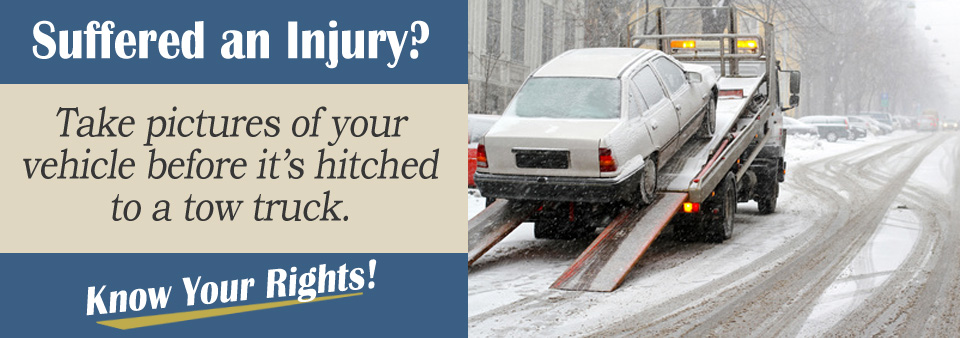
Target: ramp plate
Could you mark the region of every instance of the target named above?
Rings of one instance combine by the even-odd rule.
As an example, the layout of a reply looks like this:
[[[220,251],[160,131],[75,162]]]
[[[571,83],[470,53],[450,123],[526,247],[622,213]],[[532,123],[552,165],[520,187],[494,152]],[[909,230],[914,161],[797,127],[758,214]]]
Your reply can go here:
[[[572,266],[555,281],[551,288],[578,291],[596,291],[609,292],[615,290],[623,281],[628,273],[686,200],[687,193],[663,193],[650,205],[642,209],[628,208],[617,217],[578,258]]]
[[[491,248],[505,237],[536,211],[537,205],[532,203],[526,203],[499,199],[468,221],[468,267],[472,264]]]

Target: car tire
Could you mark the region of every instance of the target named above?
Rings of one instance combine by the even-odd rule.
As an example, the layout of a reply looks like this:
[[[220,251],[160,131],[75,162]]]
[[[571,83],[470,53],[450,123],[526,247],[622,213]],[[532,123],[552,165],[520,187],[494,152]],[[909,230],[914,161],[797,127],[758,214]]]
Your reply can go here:
[[[710,204],[709,210],[715,209],[717,211],[705,219],[704,230],[706,240],[715,243],[721,243],[725,240],[731,238],[734,230],[734,217],[737,207],[737,188],[734,173],[728,173],[716,189],[716,194]]]
[[[700,128],[697,133],[696,136],[701,139],[708,139],[712,138],[716,130],[716,100],[711,97],[707,104],[702,121]]]
[[[832,143],[837,141],[839,138],[839,136],[834,132],[828,132],[828,133],[825,138],[826,138],[827,141]]]
[[[856,136],[858,136],[856,132],[849,132],[847,135],[847,139],[851,141],[853,141],[857,139],[858,137]]]
[[[657,163],[652,156],[648,156],[644,162],[644,167],[640,173],[640,185],[638,188],[639,202],[643,205],[650,205],[656,197],[656,193],[658,181],[658,177]]]

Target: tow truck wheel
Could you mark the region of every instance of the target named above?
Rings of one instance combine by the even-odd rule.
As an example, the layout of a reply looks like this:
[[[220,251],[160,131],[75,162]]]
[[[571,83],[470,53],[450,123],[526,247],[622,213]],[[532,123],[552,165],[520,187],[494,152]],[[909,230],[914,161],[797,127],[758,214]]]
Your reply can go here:
[[[592,232],[593,228],[587,228],[582,218],[587,216],[580,212],[574,212],[572,204],[562,203],[561,202],[540,212],[538,219],[534,221],[534,237],[538,239],[570,240],[581,238]]]
[[[674,216],[671,222],[673,226],[673,238],[678,241],[683,242],[693,242],[702,241],[703,234],[700,228],[701,223],[700,219],[702,216],[698,214],[686,214],[680,213]]]
[[[712,216],[707,218],[706,224],[704,224],[706,239],[711,242],[720,243],[727,239],[731,238],[734,228],[734,216],[736,212],[737,204],[737,191],[735,178],[733,173],[728,173],[716,190],[717,194],[714,201],[711,204],[711,209],[717,210]]]
[[[568,240],[577,239],[585,236],[588,232],[583,228],[578,226],[572,222],[564,220],[543,220],[534,222],[534,237],[538,239]]]
[[[839,138],[839,136],[834,132],[829,132],[826,136],[826,140],[831,143],[836,142]]]
[[[779,181],[777,175],[778,173],[776,168],[772,170],[769,170],[765,177],[761,178],[761,189],[759,198],[757,199],[758,209],[760,214],[770,214],[775,212],[779,193]]]
[[[658,175],[656,162],[653,158],[648,156],[645,160],[644,167],[641,172],[640,187],[639,186],[640,198],[640,202],[644,205],[648,205],[652,203],[656,196],[657,185],[658,181],[657,176]]]
[[[707,106],[701,126],[697,133],[697,137],[703,139],[708,139],[712,138],[715,132],[716,126],[716,100],[712,97],[708,102]]]

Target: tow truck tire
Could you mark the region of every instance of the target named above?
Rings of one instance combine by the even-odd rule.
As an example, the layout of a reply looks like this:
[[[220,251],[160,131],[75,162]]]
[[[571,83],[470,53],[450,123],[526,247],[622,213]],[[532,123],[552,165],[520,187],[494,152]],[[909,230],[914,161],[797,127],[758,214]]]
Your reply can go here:
[[[779,182],[776,168],[768,171],[760,181],[761,187],[760,195],[757,201],[759,214],[770,214],[776,212],[777,201],[779,194]]]
[[[712,138],[715,132],[716,126],[716,99],[712,98],[708,101],[704,114],[701,126],[696,135],[696,137],[703,139],[708,139]]]
[[[534,223],[534,237],[538,239],[569,240],[581,238],[592,232],[593,228],[587,228],[582,220],[578,218],[571,220],[569,210],[563,203],[555,207],[542,211],[540,217]],[[582,214],[577,216],[583,217]]]
[[[658,181],[657,175],[658,177],[657,162],[650,155],[644,160],[644,167],[641,172],[639,191],[639,202],[644,205],[650,205],[656,197],[656,193]]]
[[[711,204],[708,213],[715,209],[716,213],[708,216],[705,221],[704,228],[705,236],[708,242],[721,243],[725,240],[731,238],[734,228],[734,217],[737,207],[737,189],[734,174],[729,172],[716,189],[717,194]]]
[[[834,132],[829,132],[825,137],[827,141],[832,143],[837,141],[839,138],[839,136]]]
[[[565,219],[559,220],[543,220],[534,222],[534,237],[538,239],[569,240],[578,239],[584,237],[589,233],[588,229],[574,222],[569,221]]]
[[[697,242],[703,240],[703,233],[701,230],[700,225],[701,221],[699,219],[703,216],[696,214],[685,214],[681,213],[676,215],[675,215],[671,223],[673,224],[673,237],[676,241],[683,242]]]

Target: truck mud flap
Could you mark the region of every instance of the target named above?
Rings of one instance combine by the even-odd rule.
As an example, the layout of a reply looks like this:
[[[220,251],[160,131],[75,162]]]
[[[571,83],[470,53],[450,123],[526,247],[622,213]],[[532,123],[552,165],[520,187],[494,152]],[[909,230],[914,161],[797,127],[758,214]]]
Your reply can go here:
[[[687,193],[663,193],[650,205],[642,209],[630,208],[623,211],[591,244],[578,258],[554,283],[550,288],[575,291],[589,291],[610,292],[619,287],[629,272],[687,199]]]
[[[539,205],[532,203],[517,202],[499,199],[468,221],[468,268],[472,264],[491,248],[505,237],[534,213]]]

